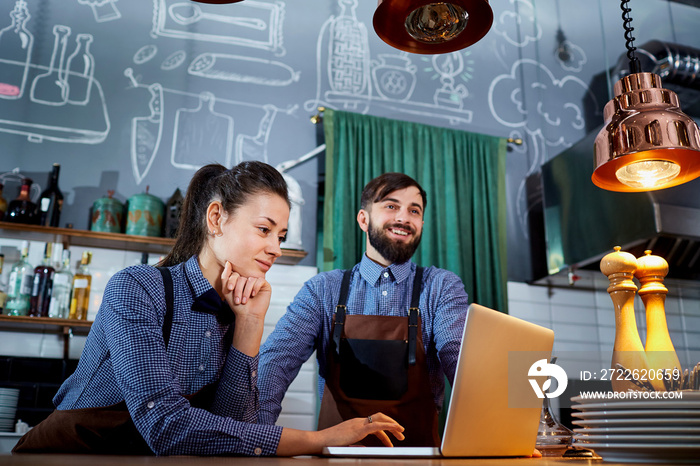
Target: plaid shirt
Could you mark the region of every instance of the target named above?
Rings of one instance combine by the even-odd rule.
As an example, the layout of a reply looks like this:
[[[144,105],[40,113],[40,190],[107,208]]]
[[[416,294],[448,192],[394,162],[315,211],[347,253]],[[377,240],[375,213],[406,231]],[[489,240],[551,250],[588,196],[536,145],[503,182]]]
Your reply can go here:
[[[335,307],[338,302],[343,270],[335,270],[317,275],[306,282],[261,348],[259,384],[260,394],[260,408],[259,423],[275,424],[281,410],[281,402],[287,389],[298,373],[302,365],[316,349],[319,368],[318,392],[321,398],[325,381],[327,348],[331,338],[331,326]],[[431,386],[437,408],[441,408],[444,397],[444,377],[453,382],[468,303],[468,298],[461,280],[456,274],[436,267],[424,268],[420,302],[422,334]],[[347,305],[347,314],[406,316],[409,308],[416,265],[410,261],[384,268],[364,255],[362,261],[353,268]]]
[[[217,296],[219,309],[205,309],[196,303],[216,292],[204,278],[195,255],[184,263],[171,267],[174,291],[174,312],[172,330],[167,350],[163,338],[163,324],[166,306],[162,276],[156,268],[149,266],[135,266],[124,269],[113,276],[106,287],[101,307],[89,334],[76,371],[61,386],[53,402],[59,410],[110,406],[124,400],[139,432],[157,455],[213,455],[220,454],[275,455],[282,427],[256,424],[258,406],[257,379],[258,357],[252,358],[239,352],[226,341],[225,336],[230,326],[230,308]],[[195,393],[204,387],[219,381],[214,401],[209,410],[193,408],[183,395]],[[217,321],[218,310],[223,314]]]

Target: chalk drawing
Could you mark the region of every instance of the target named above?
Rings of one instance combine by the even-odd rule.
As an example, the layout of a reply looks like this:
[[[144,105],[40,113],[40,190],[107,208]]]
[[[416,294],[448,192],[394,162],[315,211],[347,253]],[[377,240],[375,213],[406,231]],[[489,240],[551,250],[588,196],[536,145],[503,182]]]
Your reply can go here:
[[[170,55],[161,63],[160,67],[162,70],[169,71],[177,68],[183,64],[186,59],[187,53],[182,50],[178,50]]]
[[[472,112],[464,108],[464,100],[469,94],[463,83],[456,83],[456,78],[464,79],[467,73],[463,56],[466,52],[456,52],[433,57],[429,70],[441,82],[433,96],[433,102],[416,102],[412,99],[418,78],[418,67],[412,61],[411,54],[404,52],[397,54],[381,53],[376,60],[370,59],[367,30],[364,24],[358,20],[355,11],[358,0],[337,0],[340,13],[336,16],[331,16],[322,26],[317,42],[317,85],[315,98],[305,102],[304,107],[307,111],[315,111],[318,106],[362,113],[367,113],[371,107],[380,107],[399,113],[413,115],[422,119],[443,119],[453,125],[471,123]]]
[[[147,86],[150,93],[149,110],[149,115],[133,117],[131,121],[131,131],[130,152],[132,163],[132,171],[137,184],[140,184],[148,173],[158,152],[163,134],[163,88],[158,82]],[[131,68],[127,68],[124,73],[130,80],[133,88],[140,87],[135,79]]]
[[[236,159],[235,163],[237,164],[245,160],[258,160],[268,163],[267,148],[271,127],[277,114],[276,106],[269,104],[263,106],[265,113],[259,124],[258,131],[255,136],[250,136],[242,134],[237,136],[236,141]]]
[[[46,105],[59,106],[67,103],[68,91],[68,86],[63,76],[64,66],[64,60],[68,37],[71,33],[71,28],[64,25],[55,25],[53,28],[54,40],[54,44],[49,67],[46,73],[36,76],[32,82],[30,93],[30,101]]]
[[[31,32],[26,28],[26,24],[30,18],[26,2],[22,0],[18,0],[10,14],[11,24],[0,30],[0,98],[12,100],[19,99],[23,96],[30,64],[34,38]]]
[[[222,6],[179,0],[153,0],[154,11],[151,35],[155,37],[170,37],[235,45],[272,51],[277,57],[287,54],[283,46],[282,26],[284,15],[285,3],[278,1],[268,3],[254,0],[247,0],[225,10],[231,14],[221,14]]]
[[[217,162],[230,166],[243,160],[258,160],[267,161],[267,148],[272,124],[279,113],[291,115],[298,109],[298,105],[292,105],[284,109],[271,104],[256,104],[217,97],[211,93],[202,93],[198,94],[164,87],[157,83],[147,84],[139,82],[132,69],[128,67],[123,73],[130,79],[130,87],[148,90],[152,97],[150,105],[150,115],[137,116],[136,124],[132,118],[132,130],[131,139],[133,172],[137,183],[141,182],[147,174],[158,151],[169,151],[171,164],[175,169],[194,170],[209,162]],[[198,103],[196,108],[181,108],[174,112],[168,113],[163,112],[164,102],[166,94],[196,98]],[[163,126],[173,127],[172,147],[167,147],[162,138]],[[246,115],[236,126],[236,135],[234,131],[234,119],[229,115]],[[233,107],[222,114],[220,107]],[[254,114],[261,114],[259,119]],[[217,111],[213,111],[216,104]]]
[[[88,104],[94,79],[95,60],[89,49],[93,39],[92,34],[78,34],[76,38],[76,46],[74,52],[67,58],[66,67],[67,73],[63,76],[68,88],[67,102],[71,104],[84,106]]]
[[[154,58],[157,53],[158,49],[156,45],[151,44],[141,47],[134,55],[133,60],[135,64],[142,64],[147,62]]]
[[[231,166],[231,158],[233,143],[233,136],[234,122],[232,117],[215,111],[216,98],[212,92],[205,92],[200,95],[199,105],[193,109],[179,108],[176,113],[171,154],[171,163],[175,168],[197,169],[212,160],[225,160],[225,166]]]
[[[121,18],[121,14],[116,5],[116,0],[78,0],[78,3],[82,5],[87,5],[91,7],[95,21],[99,23],[120,19]]]
[[[0,58],[0,77],[4,82],[0,83],[0,94],[7,93],[1,97],[13,97],[0,106],[0,132],[26,136],[30,142],[52,141],[73,143],[94,144],[103,142],[110,130],[110,122],[103,92],[99,82],[93,77],[95,62],[88,48],[94,37],[89,34],[77,34],[76,47],[66,60],[66,51],[71,28],[64,25],[53,25],[54,43],[49,66],[36,65],[30,62],[31,50],[26,48],[26,60],[19,62]],[[11,14],[15,26],[19,25],[21,29],[29,18],[24,0],[18,0]],[[7,37],[5,28],[0,36],[0,44],[5,47]],[[70,126],[66,125],[66,112],[70,112]],[[31,47],[32,42],[27,35],[25,39],[27,47]],[[25,85],[29,85],[29,93],[24,93]],[[7,92],[11,86],[14,92]],[[11,70],[7,75],[4,70]]]
[[[189,66],[188,73],[201,77],[226,81],[273,86],[286,86],[299,80],[300,72],[294,70],[289,66],[278,61],[220,53],[205,53],[196,57]]]
[[[305,102],[305,108],[309,111],[314,111],[318,105],[365,114],[368,110],[371,94],[370,55],[367,28],[356,16],[357,0],[337,0],[340,10],[339,16],[331,16],[322,25],[317,42],[317,86],[316,99]]]
[[[577,134],[585,128],[581,98],[590,99],[598,106],[596,99],[582,80],[575,76],[567,75],[559,79],[545,66],[532,59],[521,59],[514,63],[509,73],[499,75],[489,84],[488,101],[491,114],[501,125],[523,131],[530,140],[528,153],[533,156],[526,175],[534,174],[546,159],[547,147],[568,146],[572,144],[565,140],[564,134]],[[516,209],[521,231],[526,237],[528,234],[526,204],[525,179],[523,179],[518,190]],[[521,87],[522,82],[528,83],[526,89]],[[496,98],[496,96],[508,96],[508,99]],[[578,130],[572,133],[571,129]],[[546,99],[541,98],[546,94]]]
[[[513,10],[503,10],[496,20],[493,25],[493,31],[504,38],[507,42],[517,47],[526,47],[529,43],[539,41],[542,36],[542,28],[535,22],[535,13],[533,4],[527,0],[510,0]]]
[[[572,72],[578,72],[582,71],[583,67],[587,62],[587,57],[583,49],[568,40],[560,42],[554,54],[556,59],[564,70]]]

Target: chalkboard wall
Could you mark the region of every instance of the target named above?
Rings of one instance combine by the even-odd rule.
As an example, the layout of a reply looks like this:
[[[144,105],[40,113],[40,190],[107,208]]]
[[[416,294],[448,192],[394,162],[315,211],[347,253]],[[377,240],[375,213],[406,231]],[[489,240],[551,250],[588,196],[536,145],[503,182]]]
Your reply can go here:
[[[253,158],[275,165],[295,165],[284,173],[298,184],[302,231],[297,243],[311,254],[302,263],[315,265],[315,231],[321,133],[308,119],[321,106],[525,140],[522,146],[511,146],[507,165],[508,203],[509,279],[531,279],[528,241],[526,180],[538,167],[602,123],[601,108],[610,97],[608,72],[625,50],[618,3],[606,1],[578,2],[563,0],[493,0],[494,25],[485,38],[468,49],[445,55],[416,55],[400,52],[383,43],[372,30],[373,0],[248,0],[232,5],[212,5],[179,0],[0,0],[0,133],[0,171],[6,184],[4,196],[9,200],[17,196],[17,180],[22,174],[45,186],[52,163],[61,163],[60,187],[67,196],[61,223],[72,223],[77,228],[88,228],[91,202],[112,190],[120,201],[146,190],[166,201],[178,187],[183,191],[195,169],[213,161],[228,165]],[[638,44],[655,39],[698,47],[700,10],[687,3],[635,0],[632,6]],[[296,165],[289,163],[315,151],[319,155]],[[17,167],[21,174],[6,174]]]

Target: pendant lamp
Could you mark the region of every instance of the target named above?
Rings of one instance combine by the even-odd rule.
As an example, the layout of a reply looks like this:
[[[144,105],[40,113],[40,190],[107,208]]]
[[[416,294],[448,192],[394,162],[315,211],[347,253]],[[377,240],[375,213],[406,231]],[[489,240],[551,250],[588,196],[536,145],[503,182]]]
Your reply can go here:
[[[437,54],[453,52],[469,46],[480,40],[489,30],[493,21],[493,13],[487,0],[450,0],[450,2],[437,2],[433,0],[378,0],[378,5],[373,18],[373,26],[378,36],[389,45],[403,51],[420,54]]]
[[[627,53],[630,63],[630,74],[619,80],[614,86],[615,97],[604,107],[604,126],[595,139],[595,169],[592,175],[592,181],[596,186],[610,191],[627,192],[653,191],[679,185],[700,176],[700,130],[695,122],[681,111],[677,93],[662,87],[661,78],[657,74],[641,72],[639,61],[634,53],[630,11],[627,6],[628,0],[622,0],[621,5],[624,24]]]

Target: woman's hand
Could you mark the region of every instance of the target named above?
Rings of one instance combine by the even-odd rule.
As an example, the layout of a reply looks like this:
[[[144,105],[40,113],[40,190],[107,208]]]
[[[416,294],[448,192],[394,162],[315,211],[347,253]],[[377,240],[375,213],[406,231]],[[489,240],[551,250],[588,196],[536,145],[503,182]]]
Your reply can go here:
[[[234,271],[231,263],[226,261],[221,277],[222,282],[223,294],[229,306],[235,314],[237,319],[248,317],[258,318],[264,320],[266,313],[268,309],[271,295],[271,287],[264,277],[244,277]]]
[[[404,440],[404,428],[391,418],[381,413],[376,413],[367,418],[356,418],[345,421],[335,426],[316,432],[310,432],[284,428],[276,453],[279,456],[291,456],[305,454],[319,454],[325,446],[343,446],[355,444],[370,434],[377,436],[386,447],[393,447],[392,441],[386,432],[390,432],[397,440]],[[368,422],[370,417],[373,422]]]
[[[375,435],[387,447],[393,447],[392,441],[386,432],[391,432],[394,437],[399,440],[404,440],[403,430],[405,429],[392,418],[381,413],[377,413],[365,418],[354,418],[332,427],[320,431],[324,438],[324,446],[342,446],[355,444],[370,434]]]
[[[271,295],[271,287],[264,277],[244,277],[234,271],[231,263],[227,261],[221,275],[222,285],[222,294],[235,316],[235,323],[232,346],[241,352],[252,357],[258,354],[263,330],[265,316],[269,307]]]

